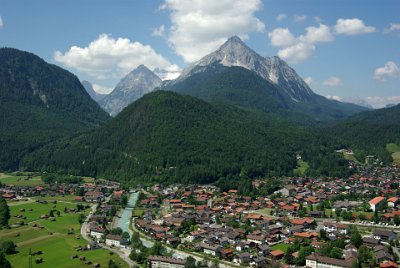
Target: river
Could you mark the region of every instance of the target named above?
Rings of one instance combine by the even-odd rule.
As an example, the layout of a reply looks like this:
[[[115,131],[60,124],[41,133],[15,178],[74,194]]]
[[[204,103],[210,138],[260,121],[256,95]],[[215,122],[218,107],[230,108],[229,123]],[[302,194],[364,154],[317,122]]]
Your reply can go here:
[[[120,227],[123,231],[124,232],[128,232],[131,238],[132,235],[132,231],[129,228],[130,221],[132,216],[132,211],[135,206],[138,199],[139,193],[140,192],[130,192],[130,196],[128,200],[128,203],[125,209],[123,210],[117,223],[117,227]]]

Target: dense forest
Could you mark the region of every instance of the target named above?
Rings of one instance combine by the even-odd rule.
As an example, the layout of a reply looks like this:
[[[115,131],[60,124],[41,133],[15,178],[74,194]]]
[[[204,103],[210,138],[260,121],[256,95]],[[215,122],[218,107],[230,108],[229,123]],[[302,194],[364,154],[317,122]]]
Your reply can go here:
[[[106,122],[109,117],[88,95],[76,76],[54,65],[49,64],[33,54],[9,48],[0,48],[0,55],[0,158],[0,170],[13,170],[18,168],[21,157],[47,143],[59,138],[90,130],[97,126]]]
[[[261,113],[242,110],[232,106],[211,104],[190,96],[184,96],[171,92],[159,91],[147,95],[124,110],[108,124],[95,131],[72,140],[63,140],[39,150],[25,158],[24,165],[26,169],[55,172],[61,169],[71,174],[113,178],[122,180],[176,182],[190,183],[188,182],[207,183],[223,178],[252,178],[291,175],[297,164],[296,155],[303,154],[311,164],[313,173],[327,175],[342,175],[348,172],[347,166],[342,163],[343,159],[333,153],[337,143],[333,141],[326,142],[310,129],[290,125],[273,117]]]

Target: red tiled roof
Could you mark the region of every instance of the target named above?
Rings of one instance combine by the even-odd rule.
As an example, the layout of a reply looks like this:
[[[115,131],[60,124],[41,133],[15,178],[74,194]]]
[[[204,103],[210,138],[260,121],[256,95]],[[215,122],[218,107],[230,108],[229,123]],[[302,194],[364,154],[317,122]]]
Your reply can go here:
[[[370,204],[375,205],[379,203],[380,202],[385,199],[385,198],[381,196],[378,196],[369,201]]]

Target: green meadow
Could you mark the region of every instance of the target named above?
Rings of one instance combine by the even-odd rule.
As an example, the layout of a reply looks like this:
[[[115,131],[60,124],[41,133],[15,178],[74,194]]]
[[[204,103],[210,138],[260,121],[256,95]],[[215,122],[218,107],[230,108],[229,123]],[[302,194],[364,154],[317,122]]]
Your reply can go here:
[[[10,207],[11,215],[10,224],[18,222],[22,220],[26,225],[14,228],[0,230],[0,241],[11,240],[17,244],[17,249],[18,253],[6,256],[11,263],[12,267],[28,267],[29,257],[29,249],[33,252],[41,251],[43,253],[32,257],[33,267],[59,267],[63,268],[82,267],[91,267],[79,258],[85,256],[85,260],[93,263],[98,263],[103,267],[108,267],[109,260],[112,259],[122,267],[128,267],[126,263],[121,260],[118,255],[112,254],[107,250],[102,249],[82,251],[77,251],[77,248],[86,246],[87,242],[80,236],[80,231],[81,225],[78,221],[78,213],[64,213],[64,208],[76,208],[76,203],[65,201],[65,197],[53,197],[53,199],[58,199],[56,204],[51,203],[43,204],[37,202],[23,203],[14,203]],[[40,219],[40,216],[44,214],[49,215],[51,209],[60,211],[60,217],[54,212],[54,221],[47,219]],[[43,257],[43,263],[36,264],[35,260]],[[27,219],[16,218],[15,215],[21,215]],[[76,254],[78,258],[72,258]],[[88,209],[86,211],[82,213],[88,213]]]

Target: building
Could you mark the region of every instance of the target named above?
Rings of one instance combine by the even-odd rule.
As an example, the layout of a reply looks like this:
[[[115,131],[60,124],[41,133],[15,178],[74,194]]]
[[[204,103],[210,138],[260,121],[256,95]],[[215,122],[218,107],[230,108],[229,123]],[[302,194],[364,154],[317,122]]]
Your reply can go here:
[[[215,256],[217,256],[218,253],[221,249],[221,247],[219,246],[210,245],[205,243],[201,243],[200,245],[203,250],[204,253],[209,254]]]
[[[106,244],[107,246],[111,246],[120,247],[125,245],[124,240],[121,235],[116,235],[108,234],[106,237]]]
[[[392,207],[392,208],[398,205],[399,203],[399,198],[395,197],[392,197],[388,199],[388,207]]]
[[[315,268],[351,268],[353,263],[353,262],[357,260],[352,258],[350,259],[337,259],[324,256],[321,255],[317,253],[312,253],[312,254],[306,257],[306,267]]]
[[[147,260],[148,265],[147,266],[147,267],[154,268],[176,268],[185,267],[186,263],[186,260],[179,259],[170,257],[160,256],[149,256]]]
[[[374,211],[374,212],[378,210],[379,210],[379,209],[383,203],[383,202],[385,199],[385,197],[379,196],[376,197],[369,201],[370,206],[371,206],[372,211]]]
[[[397,234],[393,231],[381,229],[375,229],[372,234],[374,239],[388,241],[392,241],[396,240],[397,236]]]
[[[101,239],[103,236],[105,231],[101,226],[97,226],[97,224],[92,224],[91,222],[90,231],[90,236],[96,238],[97,241]]]

